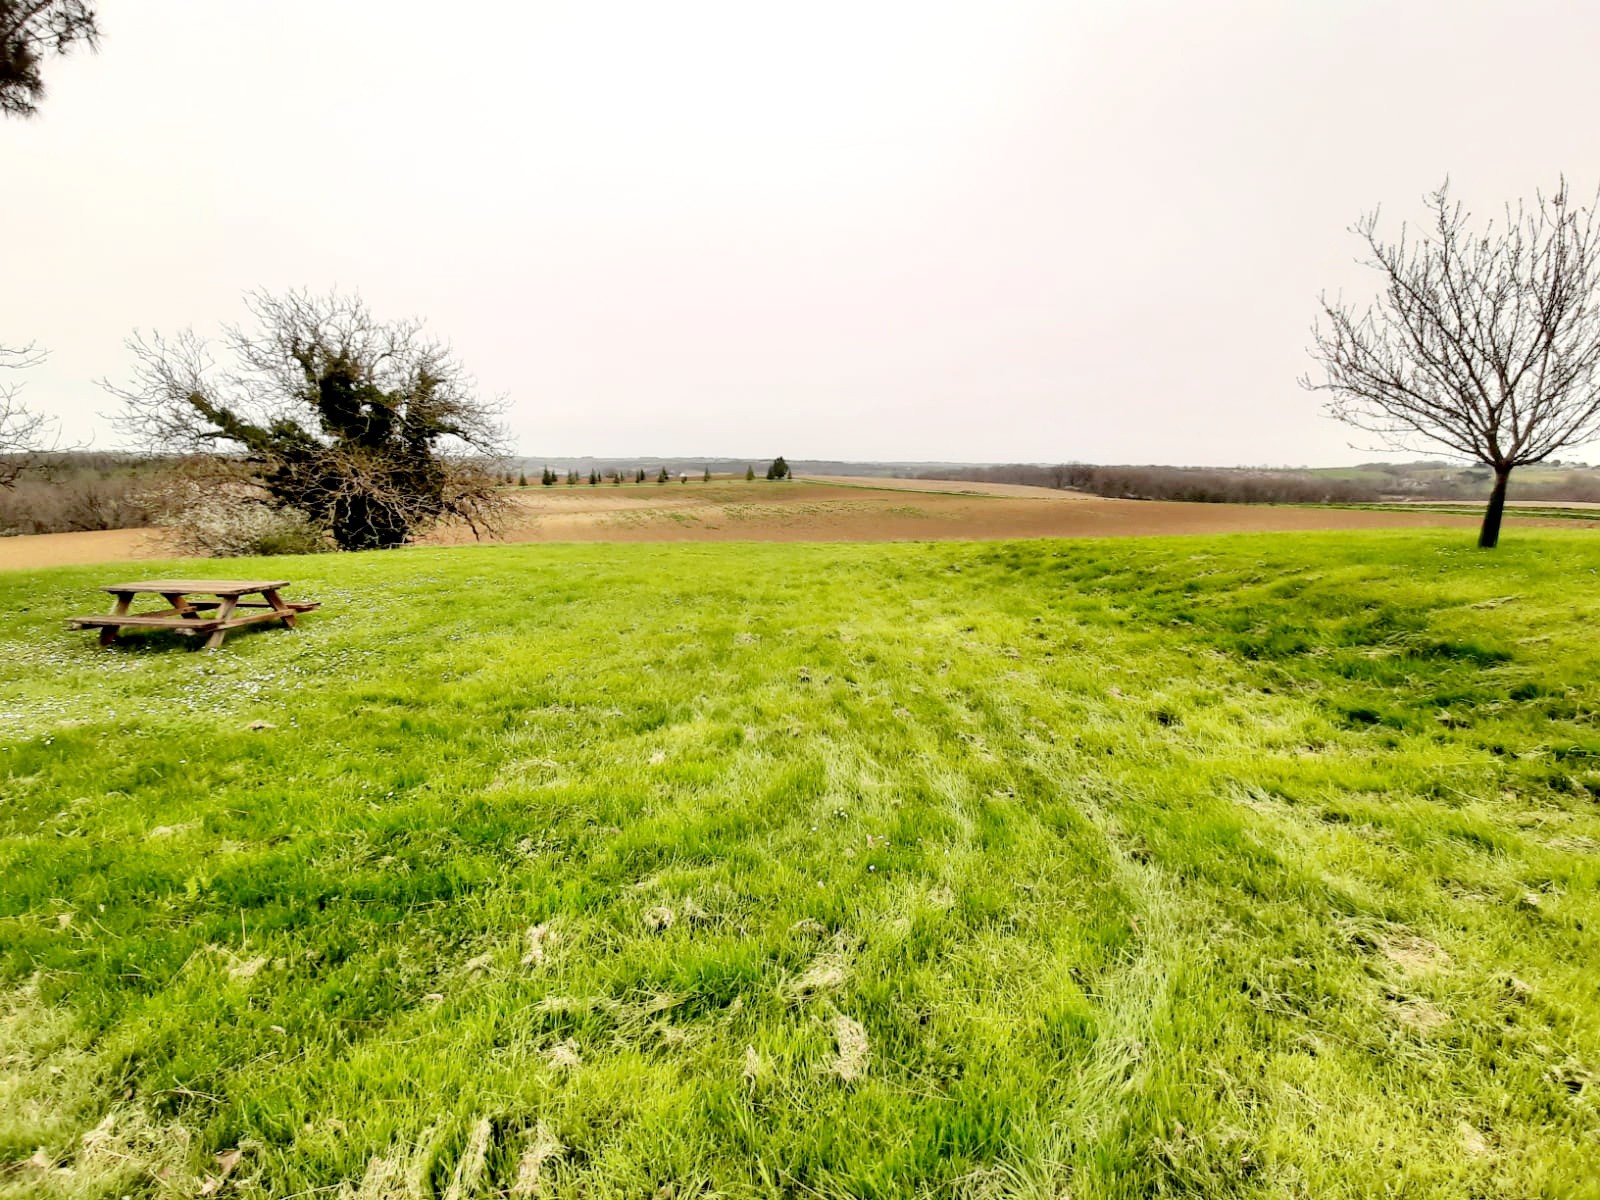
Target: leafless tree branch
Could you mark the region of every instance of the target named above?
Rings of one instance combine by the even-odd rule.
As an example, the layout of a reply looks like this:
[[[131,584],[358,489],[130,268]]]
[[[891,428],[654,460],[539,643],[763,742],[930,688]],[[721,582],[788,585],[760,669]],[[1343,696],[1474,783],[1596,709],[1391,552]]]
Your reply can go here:
[[[38,468],[48,454],[55,450],[54,423],[51,419],[24,406],[20,399],[20,384],[0,383],[0,488],[11,488],[24,473]],[[30,343],[21,347],[0,346],[0,368],[18,371],[44,362],[45,354]]]

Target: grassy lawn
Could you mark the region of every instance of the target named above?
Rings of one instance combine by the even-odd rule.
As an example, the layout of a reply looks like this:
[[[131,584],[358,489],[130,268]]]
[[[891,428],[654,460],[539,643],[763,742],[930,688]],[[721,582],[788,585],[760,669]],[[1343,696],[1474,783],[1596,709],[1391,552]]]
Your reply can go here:
[[[492,1196],[1435,1197],[1600,1195],[1600,536],[1514,529],[1498,553],[1474,552],[1469,531],[928,545],[609,545],[432,550],[183,567],[188,574],[294,578],[289,597],[324,601],[298,633],[240,633],[210,656],[151,640],[107,651],[61,625],[125,567],[0,574],[0,1195]]]

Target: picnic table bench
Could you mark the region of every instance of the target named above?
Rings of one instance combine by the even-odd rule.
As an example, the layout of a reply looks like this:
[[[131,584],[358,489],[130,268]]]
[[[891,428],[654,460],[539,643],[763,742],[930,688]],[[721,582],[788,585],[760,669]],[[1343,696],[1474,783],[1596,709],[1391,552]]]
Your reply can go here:
[[[188,636],[206,635],[205,650],[220,648],[229,631],[263,621],[280,620],[287,628],[294,628],[296,615],[320,607],[316,602],[287,602],[278,594],[290,581],[234,580],[157,580],[107,585],[99,589],[116,597],[110,614],[70,618],[69,625],[75,629],[98,628],[101,646],[113,645],[121,629],[166,629]],[[136,596],[143,594],[160,595],[170,607],[150,612],[129,613]],[[259,595],[259,600],[243,599]]]

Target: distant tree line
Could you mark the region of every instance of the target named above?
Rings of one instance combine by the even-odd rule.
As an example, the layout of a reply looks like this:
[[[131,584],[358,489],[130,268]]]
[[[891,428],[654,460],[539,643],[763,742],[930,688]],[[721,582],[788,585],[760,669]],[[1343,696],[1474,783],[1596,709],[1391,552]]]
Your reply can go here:
[[[1378,489],[1367,484],[1322,477],[1305,472],[1154,466],[1103,466],[1088,464],[1010,465],[947,469],[924,473],[918,478],[1018,484],[1079,491],[1112,498],[1229,503],[1366,503],[1381,499]]]
[[[52,452],[28,455],[29,473],[0,489],[0,536],[148,527],[154,523],[154,514],[144,500],[152,482],[177,467],[173,460],[102,452]]]
[[[687,483],[691,477],[690,471],[679,471],[675,477],[672,467],[661,465],[651,474],[645,467],[631,468],[624,472],[621,468],[603,470],[592,466],[585,475],[578,466],[568,467],[564,476],[546,464],[541,471],[539,481],[541,486],[550,487],[562,482],[571,487],[587,481],[590,486],[597,486],[603,482],[619,487],[627,474],[629,483],[642,484],[652,477],[657,484],[668,483],[676,477],[680,483]],[[765,478],[769,480],[782,480],[792,478],[792,471],[783,457],[779,455],[767,468]],[[509,487],[529,487],[527,472],[508,471],[503,474],[504,484]],[[709,465],[701,468],[699,475],[700,482],[712,482],[714,477]],[[754,465],[747,465],[744,474],[745,481],[749,482],[758,479]]]
[[[1359,468],[1369,478],[1345,479],[1303,470],[1254,468],[1199,468],[1144,465],[1105,466],[1089,464],[1021,464],[945,469],[922,473],[917,478],[1015,484],[1079,491],[1111,498],[1226,503],[1314,503],[1357,504],[1399,499],[1483,501],[1495,486],[1493,470],[1475,464],[1452,469],[1445,464],[1372,463]],[[1524,501],[1600,502],[1600,471],[1575,466],[1556,477],[1518,479],[1510,486],[1510,499]]]

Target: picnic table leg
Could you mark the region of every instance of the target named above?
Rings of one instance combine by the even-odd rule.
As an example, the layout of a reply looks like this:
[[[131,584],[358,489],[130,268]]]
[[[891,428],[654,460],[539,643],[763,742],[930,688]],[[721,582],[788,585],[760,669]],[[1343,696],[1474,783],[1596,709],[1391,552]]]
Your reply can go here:
[[[118,617],[126,615],[131,605],[133,593],[116,593],[115,603],[111,615]],[[99,644],[103,647],[109,647],[117,641],[118,630],[114,625],[100,628],[99,635]]]
[[[198,611],[187,601],[185,593],[162,593],[163,598],[176,610],[183,616],[187,618],[198,618]]]
[[[276,589],[266,589],[263,594],[265,599],[280,615],[285,626],[290,629],[296,628],[296,613],[281,598]]]
[[[227,631],[225,625],[226,621],[230,618],[238,602],[238,596],[224,596],[215,618],[224,623],[216,627],[208,638],[203,648],[208,651],[220,648],[226,636]]]

